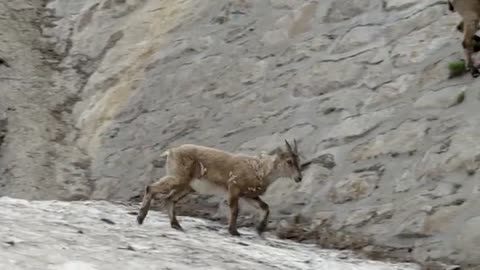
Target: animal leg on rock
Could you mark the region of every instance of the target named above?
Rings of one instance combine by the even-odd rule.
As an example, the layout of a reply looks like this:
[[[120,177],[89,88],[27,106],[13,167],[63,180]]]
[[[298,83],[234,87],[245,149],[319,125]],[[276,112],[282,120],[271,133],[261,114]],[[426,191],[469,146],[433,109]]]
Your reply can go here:
[[[475,34],[473,37],[473,52],[477,52],[480,51],[480,36],[479,36]],[[463,33],[464,25],[463,19],[456,27],[458,31]],[[463,41],[462,44],[462,45],[465,49]]]
[[[256,208],[260,208],[263,212],[262,218],[256,228],[257,233],[260,235],[265,231],[268,222],[269,214],[270,213],[268,204],[263,201],[260,197],[256,197],[254,198],[246,200],[250,203],[250,204],[255,206]]]
[[[467,68],[470,70],[472,77],[477,78],[480,74],[480,73],[477,68],[474,64],[472,57],[472,55],[474,51],[474,39],[473,39],[477,30],[478,22],[478,20],[470,20],[468,21],[464,21],[464,39],[462,44],[464,48],[464,51],[466,63]]]
[[[137,220],[138,224],[142,224],[149,211],[152,200],[156,194],[165,194],[171,191],[169,187],[176,182],[176,178],[173,176],[165,176],[156,182],[147,186],[145,189],[144,195],[140,209],[137,216]]]
[[[233,184],[229,185],[228,196],[228,203],[230,210],[229,227],[228,229],[230,234],[234,236],[240,236],[240,234],[237,229],[237,221],[239,210],[239,194],[240,192],[237,186]]]

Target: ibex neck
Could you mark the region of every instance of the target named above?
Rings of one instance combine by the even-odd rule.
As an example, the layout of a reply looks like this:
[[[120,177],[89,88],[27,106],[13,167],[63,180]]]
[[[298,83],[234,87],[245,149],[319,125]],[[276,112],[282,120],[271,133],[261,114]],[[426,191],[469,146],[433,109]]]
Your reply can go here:
[[[260,157],[261,163],[263,166],[264,177],[264,182],[266,186],[267,187],[277,180],[278,176],[274,169],[275,165],[276,160],[277,162],[278,156],[274,154],[274,155],[261,154]]]

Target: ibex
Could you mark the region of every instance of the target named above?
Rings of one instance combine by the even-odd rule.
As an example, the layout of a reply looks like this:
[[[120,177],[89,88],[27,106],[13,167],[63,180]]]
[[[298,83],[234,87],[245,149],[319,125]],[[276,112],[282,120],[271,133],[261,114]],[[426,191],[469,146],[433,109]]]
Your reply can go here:
[[[270,154],[261,153],[255,156],[231,153],[208,147],[190,144],[186,144],[169,149],[160,156],[167,156],[166,167],[166,175],[158,181],[146,187],[141,207],[137,217],[138,224],[142,224],[149,210],[152,198],[157,194],[164,194],[171,227],[178,230],[183,231],[176,217],[175,210],[175,205],[180,199],[193,192],[213,195],[217,194],[228,195],[228,203],[230,210],[229,225],[228,230],[231,235],[239,236],[236,223],[239,211],[239,199],[241,198],[264,212],[256,229],[259,235],[265,230],[269,215],[269,206],[260,197],[275,180],[282,177],[292,179],[297,183],[302,180],[300,161],[296,140],[294,140],[293,147],[285,139],[286,149],[277,148]]]
[[[457,25],[457,29],[464,34],[464,38],[462,44],[464,51],[466,63],[466,67],[470,70],[472,77],[477,78],[480,74],[480,73],[474,63],[471,55],[475,52],[474,45],[474,41],[479,41],[480,37],[476,36],[476,32],[478,28],[478,24],[480,19],[480,0],[449,0],[448,3],[450,11],[454,12],[458,12],[461,16],[463,20]]]

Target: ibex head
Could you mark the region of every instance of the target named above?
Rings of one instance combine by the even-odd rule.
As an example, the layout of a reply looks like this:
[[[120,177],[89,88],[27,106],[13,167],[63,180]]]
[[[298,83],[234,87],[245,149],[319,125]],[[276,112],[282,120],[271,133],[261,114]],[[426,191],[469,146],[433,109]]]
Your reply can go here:
[[[276,164],[276,169],[279,173],[279,176],[283,177],[287,177],[293,179],[296,183],[301,182],[302,178],[301,167],[299,155],[298,150],[298,146],[296,141],[294,138],[293,143],[293,147],[286,139],[285,141],[286,149],[282,149],[280,148],[275,151],[278,157],[278,160]]]

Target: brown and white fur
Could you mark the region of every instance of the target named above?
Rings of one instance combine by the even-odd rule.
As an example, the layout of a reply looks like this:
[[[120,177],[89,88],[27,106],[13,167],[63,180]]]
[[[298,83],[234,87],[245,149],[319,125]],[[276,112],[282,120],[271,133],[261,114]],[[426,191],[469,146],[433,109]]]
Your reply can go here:
[[[474,78],[478,77],[480,74],[479,70],[475,66],[472,57],[473,52],[474,54],[474,39],[478,39],[478,36],[475,35],[477,31],[480,18],[480,0],[449,0],[448,3],[450,11],[459,13],[463,20],[457,25],[457,29],[464,34],[464,38],[462,44],[464,51],[466,63],[466,67],[470,70],[471,74]]]
[[[183,230],[176,218],[175,205],[180,199],[193,192],[212,195],[220,193],[228,196],[228,204],[230,208],[229,229],[230,235],[239,235],[236,223],[239,211],[239,199],[241,198],[263,211],[263,216],[256,230],[260,234],[265,230],[269,215],[269,206],[260,197],[275,180],[283,177],[292,179],[299,183],[302,179],[301,169],[296,140],[292,146],[285,140],[286,149],[277,148],[272,154],[261,154],[254,156],[231,153],[208,147],[190,144],[186,144],[168,149],[161,156],[167,156],[166,167],[166,175],[158,181],[146,187],[141,207],[137,217],[137,223],[142,224],[148,212],[153,197],[158,194],[166,195],[165,199],[171,227],[178,230]]]

